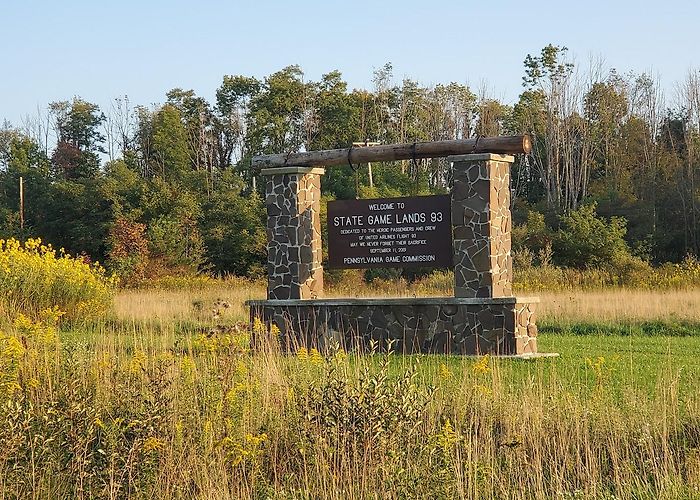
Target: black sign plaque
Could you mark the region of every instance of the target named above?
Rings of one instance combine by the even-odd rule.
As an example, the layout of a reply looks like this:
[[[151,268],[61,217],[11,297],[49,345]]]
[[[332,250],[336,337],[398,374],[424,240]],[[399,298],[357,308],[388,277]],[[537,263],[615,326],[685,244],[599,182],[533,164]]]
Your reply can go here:
[[[452,267],[453,261],[450,196],[445,195],[414,197],[332,201],[328,203],[328,238],[329,268],[412,267],[430,267],[445,268]]]

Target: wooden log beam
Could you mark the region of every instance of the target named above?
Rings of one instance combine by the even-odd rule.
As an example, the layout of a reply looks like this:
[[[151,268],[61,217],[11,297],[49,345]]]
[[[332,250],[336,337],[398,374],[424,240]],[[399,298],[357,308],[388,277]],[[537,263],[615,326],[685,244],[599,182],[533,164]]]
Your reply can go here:
[[[510,154],[529,153],[532,147],[529,135],[513,136],[483,137],[469,139],[382,145],[377,146],[314,151],[284,154],[276,154],[256,156],[252,157],[252,168],[271,168],[293,166],[311,167],[322,166],[346,165],[350,163],[354,165],[371,162],[383,162],[400,160],[433,158],[476,153]]]

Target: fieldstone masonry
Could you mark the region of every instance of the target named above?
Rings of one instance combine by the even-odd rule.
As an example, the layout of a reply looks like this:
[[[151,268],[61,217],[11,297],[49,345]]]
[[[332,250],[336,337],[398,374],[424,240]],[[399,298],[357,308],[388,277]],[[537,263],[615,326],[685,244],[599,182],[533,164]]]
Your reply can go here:
[[[514,157],[494,154],[474,154],[450,157],[453,164],[452,213],[455,284],[455,297],[430,298],[322,299],[323,279],[320,221],[320,177],[325,171],[321,168],[287,167],[262,170],[267,179],[266,190],[268,253],[268,300],[249,301],[252,320],[257,317],[280,328],[279,340],[283,349],[294,350],[301,345],[325,349],[332,340],[347,349],[368,349],[371,344],[405,353],[423,352],[465,354],[531,355],[537,353],[537,328],[535,322],[534,304],[537,300],[512,297],[511,219],[510,210],[510,166]]]
[[[278,326],[283,350],[295,351],[300,346],[317,348],[321,352],[336,344],[353,351],[366,351],[373,345],[382,351],[390,346],[394,351],[402,353],[484,354],[488,353],[503,355],[537,353],[537,335],[532,306],[538,299],[507,298],[414,298],[301,300],[273,301],[249,301],[252,317],[262,317]]]
[[[539,302],[538,298],[534,297],[529,299],[519,298],[514,306],[515,318],[515,329],[514,333],[515,337],[514,353],[519,354],[533,354],[538,353],[537,340],[538,330],[536,324],[536,317],[534,305]]]
[[[326,172],[321,168],[286,167],[262,170],[261,174],[267,176],[266,191],[268,254],[268,298],[272,300],[279,299],[312,299],[323,296],[323,270],[321,265],[322,253],[320,223],[320,176]]]
[[[507,297],[512,295],[511,217],[510,210],[510,165],[514,160],[512,156],[489,154],[475,154],[449,157],[453,164],[452,213],[455,287],[454,291],[455,297]]]

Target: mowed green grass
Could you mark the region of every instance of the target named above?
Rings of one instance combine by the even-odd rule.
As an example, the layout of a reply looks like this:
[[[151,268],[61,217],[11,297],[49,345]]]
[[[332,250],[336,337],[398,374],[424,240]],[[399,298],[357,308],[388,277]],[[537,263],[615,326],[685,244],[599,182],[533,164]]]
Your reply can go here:
[[[607,368],[611,384],[618,386],[632,386],[650,389],[656,389],[660,379],[665,383],[670,378],[679,381],[682,388],[696,388],[700,375],[700,324],[688,323],[679,324],[673,321],[659,320],[660,321],[587,323],[575,322],[559,325],[544,324],[538,339],[540,352],[556,352],[560,354],[560,362],[572,369],[577,365],[588,374],[592,365],[602,359],[602,365]]]
[[[670,380],[677,380],[682,389],[695,390],[700,379],[700,337],[656,336],[642,336],[545,334],[538,339],[540,352],[559,352],[559,358],[540,360],[535,363],[549,363],[553,365],[560,376],[568,376],[571,381],[579,380],[589,387],[597,382],[596,365],[600,366],[610,386],[620,388],[632,388],[645,389],[650,392],[659,389],[659,384],[665,384]]]
[[[539,338],[539,351],[549,353],[559,353],[558,357],[525,360],[490,358],[489,364],[499,383],[510,392],[526,391],[536,385],[541,393],[544,386],[551,385],[546,392],[567,391],[584,397],[599,389],[619,399],[632,392],[646,394],[650,397],[674,384],[682,395],[696,394],[700,377],[700,337],[634,336],[550,334]],[[397,373],[406,368],[418,358],[419,378],[426,384],[442,385],[450,381],[444,380],[446,372],[455,384],[461,383],[463,373],[473,370],[478,360],[472,357],[433,355],[403,357],[397,355],[393,369]]]

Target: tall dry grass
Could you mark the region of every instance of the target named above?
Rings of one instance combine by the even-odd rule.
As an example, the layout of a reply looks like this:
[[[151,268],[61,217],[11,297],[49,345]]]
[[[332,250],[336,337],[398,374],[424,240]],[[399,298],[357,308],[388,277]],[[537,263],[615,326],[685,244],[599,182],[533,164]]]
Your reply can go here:
[[[683,320],[696,322],[700,320],[700,289],[664,290],[653,291],[649,290],[607,289],[609,290],[569,292],[539,293],[540,303],[538,307],[540,318],[551,322],[564,321],[582,321],[586,322],[605,321]]]
[[[0,409],[0,498],[483,498],[547,499],[552,498],[697,498],[700,494],[700,393],[696,387],[681,387],[677,366],[667,362],[655,376],[656,390],[648,391],[634,383],[616,384],[605,361],[548,360],[523,365],[489,358],[351,356],[339,351],[324,357],[313,351],[284,356],[270,340],[255,352],[247,348],[248,331],[238,323],[243,313],[234,303],[265,292],[257,286],[214,290],[122,292],[116,301],[119,317],[62,333],[59,340],[25,331],[7,332],[21,340],[22,352],[13,354],[17,388],[4,396]],[[609,303],[609,296],[588,299],[585,308]],[[584,307],[571,305],[560,315],[574,318]],[[36,325],[36,331],[50,329],[50,325]]]
[[[266,291],[265,284],[261,282],[248,282],[242,281],[237,283],[199,289],[170,290],[156,289],[148,289],[124,290],[116,296],[114,304],[116,314],[119,319],[140,321],[151,320],[171,321],[176,320],[195,320],[202,315],[195,314],[199,311],[205,314],[211,313],[217,300],[226,301],[230,306],[230,314],[241,321],[249,316],[245,304],[246,300],[264,298]]]
[[[538,316],[547,322],[677,320],[700,321],[700,289],[663,289],[659,290],[614,288],[585,290],[562,290],[551,292],[515,292],[516,296],[533,296],[539,298]],[[122,319],[141,320],[187,320],[193,317],[193,304],[200,303],[203,309],[211,309],[210,305],[220,298],[230,303],[232,315],[241,320],[248,318],[245,300],[265,298],[266,286],[265,281],[231,280],[215,282],[215,286],[195,287],[176,289],[151,289],[123,290],[115,299],[116,315]],[[374,297],[451,296],[452,277],[448,272],[411,284],[401,280],[387,281],[378,280],[374,283],[364,283],[359,274],[350,276],[348,280],[328,286],[326,296],[331,297]]]
[[[604,366],[592,367],[584,381],[558,375],[557,363],[532,364],[515,380],[508,364],[491,359],[349,357],[340,352],[325,359],[313,351],[283,357],[271,343],[255,354],[235,343],[211,349],[212,336],[162,331],[129,339],[129,333],[98,329],[90,339],[57,350],[57,345],[29,342],[19,369],[20,390],[4,401],[0,415],[0,498],[326,498],[339,499],[392,498],[693,498],[700,493],[700,400],[697,393],[681,398],[673,371],[661,374],[657,392],[650,394],[626,387],[621,396],[609,388]]]

